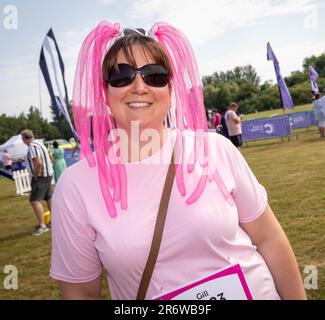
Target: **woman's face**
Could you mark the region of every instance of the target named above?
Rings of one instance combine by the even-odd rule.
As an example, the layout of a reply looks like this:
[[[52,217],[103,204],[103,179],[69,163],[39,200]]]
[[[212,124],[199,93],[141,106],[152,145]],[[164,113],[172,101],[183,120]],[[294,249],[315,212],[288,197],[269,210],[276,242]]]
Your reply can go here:
[[[125,130],[129,133],[131,126],[131,121],[139,121],[140,130],[150,128],[155,129],[161,132],[163,126],[163,122],[170,106],[170,88],[167,84],[165,87],[153,87],[146,84],[142,79],[140,74],[136,74],[134,81],[130,84],[124,87],[114,87],[108,86],[108,102],[116,122],[117,127]],[[148,64],[157,63],[148,55],[146,56],[139,45],[134,45],[132,49],[137,68],[143,67],[144,65]],[[117,57],[117,63],[129,63],[121,50]]]

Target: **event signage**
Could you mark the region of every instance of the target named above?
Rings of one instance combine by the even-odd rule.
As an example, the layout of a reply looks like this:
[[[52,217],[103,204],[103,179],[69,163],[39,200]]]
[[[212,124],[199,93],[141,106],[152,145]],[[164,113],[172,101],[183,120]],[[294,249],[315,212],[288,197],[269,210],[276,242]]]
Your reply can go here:
[[[292,129],[304,128],[314,126],[316,125],[315,115],[314,111],[302,111],[304,112],[300,112],[289,114],[288,115],[290,123]]]
[[[278,116],[280,117],[268,118],[264,118],[251,120],[247,120],[242,122],[242,138],[244,142],[246,141],[273,138],[280,138],[288,136],[291,134],[291,129],[289,120],[289,116]]]
[[[250,292],[239,264],[231,265],[209,276],[193,281],[164,294],[153,297],[154,300],[252,300],[252,296]]]
[[[283,78],[280,71],[280,67],[279,62],[276,57],[271,47],[270,43],[267,43],[267,59],[273,61],[276,76],[280,95],[283,110],[284,109],[294,109],[294,106],[293,101],[291,95]]]

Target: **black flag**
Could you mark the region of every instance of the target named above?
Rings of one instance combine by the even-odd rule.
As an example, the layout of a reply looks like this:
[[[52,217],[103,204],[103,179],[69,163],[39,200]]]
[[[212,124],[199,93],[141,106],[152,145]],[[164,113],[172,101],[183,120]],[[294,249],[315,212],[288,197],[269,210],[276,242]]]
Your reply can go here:
[[[68,105],[68,94],[64,74],[64,66],[62,58],[55,38],[52,29],[50,29],[44,39],[41,50],[39,64],[47,87],[51,98],[52,105],[58,110],[59,114],[63,114],[76,141],[78,141],[76,132],[73,126],[67,109]]]

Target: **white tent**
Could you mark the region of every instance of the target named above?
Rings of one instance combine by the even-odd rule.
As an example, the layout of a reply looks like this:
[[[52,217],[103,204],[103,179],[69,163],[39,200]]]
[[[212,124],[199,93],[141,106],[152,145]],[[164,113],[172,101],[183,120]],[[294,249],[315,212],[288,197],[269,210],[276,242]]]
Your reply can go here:
[[[1,151],[7,150],[11,156],[17,158],[26,156],[28,149],[27,145],[26,145],[23,143],[21,135],[17,135],[12,137],[7,141],[4,144],[0,145],[0,153],[2,153]]]

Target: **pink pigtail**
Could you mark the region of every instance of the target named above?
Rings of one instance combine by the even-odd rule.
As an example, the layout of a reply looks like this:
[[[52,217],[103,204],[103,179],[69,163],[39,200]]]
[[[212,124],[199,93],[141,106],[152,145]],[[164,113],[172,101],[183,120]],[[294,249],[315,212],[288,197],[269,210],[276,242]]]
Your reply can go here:
[[[105,54],[114,37],[120,33],[120,25],[106,22],[101,22],[96,28],[92,30],[83,43],[79,55],[76,71],[73,90],[73,113],[78,134],[81,146],[81,157],[87,157],[88,164],[92,167],[95,166],[95,161],[91,147],[92,137],[96,154],[99,180],[102,193],[106,207],[111,217],[116,217],[117,214],[115,205],[113,200],[118,201],[122,199],[121,194],[121,184],[126,190],[126,176],[119,173],[119,168],[106,161],[105,146],[107,142],[108,133],[114,128],[114,124],[108,112],[108,107],[105,102],[104,85],[102,75],[102,58]],[[123,197],[123,207],[127,206]],[[110,185],[113,191],[113,199],[110,189]]]
[[[193,193],[187,198],[186,203],[188,205],[189,205],[197,201],[202,194],[205,188],[207,181],[207,177],[209,177],[205,174],[202,174],[198,183]]]
[[[177,118],[172,120],[171,123],[176,123],[177,129],[181,130],[181,149],[185,151],[185,142],[182,132],[187,129],[193,131],[202,130],[206,133],[208,129],[203,98],[203,87],[200,79],[197,65],[193,50],[188,40],[183,33],[168,24],[162,22],[158,22],[151,28],[150,33],[154,35],[167,52],[171,61],[173,72],[173,96],[172,100],[175,104],[174,109],[178,111],[171,115]],[[204,137],[203,141],[195,135],[194,154],[190,154],[190,165],[186,167],[188,172],[193,171],[198,158],[197,149],[202,153],[199,159],[207,159],[208,149],[207,135]],[[183,167],[185,163],[183,156],[181,164],[176,166],[176,180],[179,191],[182,195],[186,195],[186,190],[184,182],[184,174]],[[193,193],[187,198],[187,203],[193,203],[199,198],[204,190],[207,180],[204,173]],[[202,168],[207,166],[206,161],[199,161]]]
[[[127,176],[125,166],[121,164],[118,165],[119,178],[121,182],[120,187],[121,201],[120,199],[121,205],[121,209],[126,210],[128,206],[127,201]]]
[[[215,169],[212,175],[212,177],[214,181],[218,187],[222,194],[224,198],[228,203],[231,207],[232,206],[235,204],[233,196],[231,192],[229,191],[228,190],[218,170],[219,169]]]
[[[175,143],[176,145],[180,144],[181,148],[176,148],[175,165],[175,174],[177,186],[179,191],[182,196],[186,196],[186,188],[185,186],[183,174],[184,174],[183,169],[183,165],[185,161],[185,137],[182,135],[177,135],[177,137]],[[181,140],[181,141],[178,140],[182,139]]]

